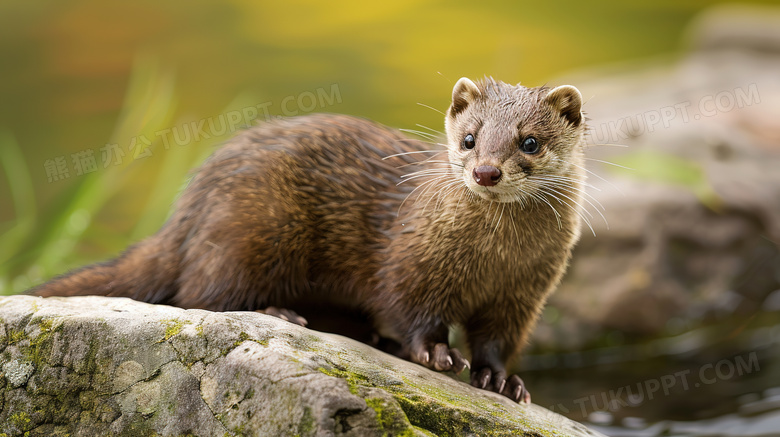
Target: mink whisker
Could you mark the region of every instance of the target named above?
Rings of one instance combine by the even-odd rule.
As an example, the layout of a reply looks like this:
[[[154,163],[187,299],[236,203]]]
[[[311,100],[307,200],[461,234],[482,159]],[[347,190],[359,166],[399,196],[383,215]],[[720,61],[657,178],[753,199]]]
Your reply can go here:
[[[444,116],[446,116],[446,114],[440,110],[437,109],[428,105],[418,102],[417,105],[430,109]]]

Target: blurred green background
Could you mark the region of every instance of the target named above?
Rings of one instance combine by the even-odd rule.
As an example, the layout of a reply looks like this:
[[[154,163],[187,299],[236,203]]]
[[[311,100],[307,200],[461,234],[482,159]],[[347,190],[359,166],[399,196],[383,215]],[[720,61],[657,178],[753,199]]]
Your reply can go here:
[[[126,3],[83,0],[64,2],[38,1],[0,3],[0,295],[18,293],[72,268],[112,257],[132,243],[154,233],[168,216],[170,205],[186,183],[189,173],[240,126],[270,117],[329,111],[357,115],[400,128],[418,129],[417,124],[442,130],[442,111],[448,106],[452,84],[461,76],[477,78],[486,74],[507,82],[531,86],[559,84],[558,78],[609,65],[661,65],[683,60],[692,20],[719,1],[595,2],[538,2],[520,1],[368,3],[364,2],[138,1]],[[627,346],[613,354],[640,357],[629,363],[584,365],[576,372],[555,363],[582,360],[582,356],[564,355],[550,366],[538,364],[548,357],[524,359],[531,369],[523,375],[534,386],[535,401],[572,407],[568,414],[582,421],[570,399],[648,379],[683,365],[691,368],[726,357],[733,349],[757,348],[736,335],[722,336],[731,349],[686,354],[690,362],[666,362],[653,347],[649,359]],[[776,385],[777,371],[769,371],[750,381],[734,380],[641,407],[650,420],[670,417],[701,418],[723,413],[719,409],[701,416],[702,405],[716,404]],[[630,176],[641,179],[647,175],[686,187],[707,199],[714,191],[699,164],[657,153],[632,155]],[[712,125],[739,126],[748,134],[774,107],[765,81],[762,85],[764,105],[724,114]],[[725,305],[732,324],[713,321],[739,334],[743,329],[777,325],[780,289],[773,310],[756,319]],[[748,278],[780,280],[773,268],[779,260],[759,251],[755,258],[744,258]],[[634,89],[608,82],[600,91],[634,99]],[[763,126],[756,131],[776,147],[780,136]],[[593,240],[594,253],[616,249],[605,246],[609,234]],[[687,87],[696,91],[701,75],[689,67]],[[670,262],[694,258],[674,245]],[[661,296],[665,284],[647,286],[649,296]],[[716,77],[730,61],[738,58],[717,58]],[[558,296],[586,295],[576,283],[571,295],[558,291]],[[563,322],[571,322],[574,311],[561,309]],[[664,102],[664,106],[691,98],[683,94]],[[661,135],[648,139],[649,148],[668,138]],[[763,236],[758,249],[775,244]],[[709,264],[702,267],[703,276],[714,275]],[[602,294],[600,277],[592,296]],[[624,272],[614,267],[608,274],[617,277]],[[749,282],[745,296],[757,293]],[[690,320],[710,322],[698,314]],[[556,301],[547,307],[557,314]],[[661,277],[675,272],[660,269]],[[629,287],[628,297],[639,294]],[[195,137],[199,126],[205,136]]]
[[[508,82],[536,86],[573,69],[652,56],[672,56],[678,51],[686,23],[714,1],[604,2],[392,2],[388,3],[208,1],[168,2],[40,1],[0,3],[0,141],[2,164],[0,180],[0,294],[16,293],[70,268],[116,254],[130,243],[154,232],[166,217],[171,202],[193,168],[221,142],[230,137],[230,131],[208,138],[183,138],[191,123],[207,118],[216,123],[235,110],[260,105],[259,118],[265,109],[276,115],[321,111],[359,115],[401,128],[413,128],[417,123],[441,129],[441,115],[418,104],[445,109],[451,87],[458,77],[490,75]],[[171,128],[179,128],[181,144],[164,145],[162,139],[172,140]],[[328,97],[311,109],[310,96]],[[106,144],[115,144],[125,155],[120,156]],[[139,135],[152,142],[147,150]]]

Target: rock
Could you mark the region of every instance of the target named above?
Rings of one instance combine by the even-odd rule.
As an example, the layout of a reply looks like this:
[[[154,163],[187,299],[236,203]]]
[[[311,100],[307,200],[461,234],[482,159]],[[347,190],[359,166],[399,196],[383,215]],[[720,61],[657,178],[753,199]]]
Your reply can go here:
[[[643,338],[675,334],[734,316],[743,318],[772,304],[763,302],[780,286],[780,159],[780,80],[780,8],[729,6],[710,10],[694,22],[687,38],[689,50],[674,59],[611,67],[572,76],[556,82],[577,84],[585,99],[593,146],[588,149],[592,205],[586,205],[595,235],[586,227],[563,284],[550,300],[550,308],[535,335],[535,346],[542,349],[579,350],[607,338]]]
[[[89,297],[49,298],[16,296],[0,298],[0,367],[4,373],[0,381],[0,435],[152,435],[220,435],[343,435],[347,436],[414,435],[471,435],[592,436],[601,435],[536,405],[518,405],[501,396],[479,390],[450,377],[388,355],[344,337],[312,331],[272,317],[252,312],[213,312],[147,304],[123,298]]]

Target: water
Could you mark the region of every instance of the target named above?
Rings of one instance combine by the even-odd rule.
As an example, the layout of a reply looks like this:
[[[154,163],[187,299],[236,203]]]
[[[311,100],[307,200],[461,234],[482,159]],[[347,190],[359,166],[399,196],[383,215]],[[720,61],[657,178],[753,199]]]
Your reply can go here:
[[[530,355],[525,358],[520,372],[531,390],[534,402],[587,425],[609,436],[619,437],[690,436],[780,436],[780,335],[779,312],[757,314],[747,319],[735,318],[669,338],[664,338],[644,343],[565,354]]]

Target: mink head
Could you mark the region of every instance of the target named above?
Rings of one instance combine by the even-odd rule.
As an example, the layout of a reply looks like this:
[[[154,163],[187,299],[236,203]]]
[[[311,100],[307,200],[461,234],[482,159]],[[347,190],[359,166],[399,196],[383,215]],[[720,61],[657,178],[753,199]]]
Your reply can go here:
[[[566,85],[551,89],[546,87],[528,88],[519,85],[513,86],[488,78],[475,82],[462,77],[454,87],[452,101],[445,120],[448,142],[449,159],[452,167],[472,192],[485,199],[502,202],[515,202],[563,191],[577,183],[582,167],[582,142],[585,125],[581,110],[582,100],[580,92],[574,87]]]

